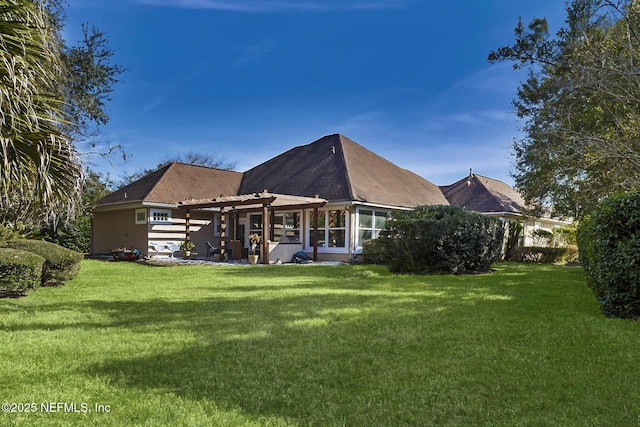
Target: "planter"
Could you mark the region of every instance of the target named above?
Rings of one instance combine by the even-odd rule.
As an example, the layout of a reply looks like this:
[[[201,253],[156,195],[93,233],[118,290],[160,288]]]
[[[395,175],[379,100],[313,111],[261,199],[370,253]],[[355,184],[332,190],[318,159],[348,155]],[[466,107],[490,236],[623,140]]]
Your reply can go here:
[[[139,251],[136,249],[116,249],[112,251],[112,256],[115,261],[134,261],[139,259]]]
[[[190,259],[191,255],[191,251],[182,251],[183,259],[187,260]]]
[[[259,255],[249,254],[248,257],[249,264],[257,264],[259,257]]]

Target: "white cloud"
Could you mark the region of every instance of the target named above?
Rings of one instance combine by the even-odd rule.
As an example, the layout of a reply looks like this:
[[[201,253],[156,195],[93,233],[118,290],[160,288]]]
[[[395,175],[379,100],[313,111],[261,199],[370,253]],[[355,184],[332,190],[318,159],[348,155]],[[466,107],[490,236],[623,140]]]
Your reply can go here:
[[[264,13],[297,11],[302,12],[314,12],[360,10],[374,10],[397,9],[403,8],[409,0],[308,0],[304,1],[296,0],[177,0],[137,0],[138,2],[152,5],[185,8],[221,10],[250,13]]]
[[[142,110],[143,114],[153,110],[157,107],[161,105],[165,100],[165,96],[161,94],[156,94],[152,99],[143,106]]]

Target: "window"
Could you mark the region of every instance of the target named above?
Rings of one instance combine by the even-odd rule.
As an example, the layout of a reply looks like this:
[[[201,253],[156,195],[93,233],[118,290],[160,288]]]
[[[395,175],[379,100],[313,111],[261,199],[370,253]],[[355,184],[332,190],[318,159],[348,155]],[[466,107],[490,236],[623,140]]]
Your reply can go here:
[[[170,210],[152,209],[150,211],[150,222],[153,224],[171,224],[171,219],[172,219]]]
[[[221,236],[221,214],[219,213],[215,213],[214,216],[214,225],[213,223],[214,231],[214,236],[219,237]]]
[[[135,223],[136,225],[141,224],[147,224],[146,209],[136,209],[135,212]]]
[[[256,234],[260,236],[262,236],[262,215],[260,214],[253,214],[249,216],[250,223],[249,226],[249,234]]]
[[[359,209],[358,214],[358,245],[362,246],[363,242],[373,238],[377,238],[380,232],[385,226],[388,212],[383,211],[365,210]]]
[[[313,246],[314,239],[317,238],[317,246],[331,248],[346,248],[346,222],[347,216],[345,210],[320,210],[318,213],[318,228],[314,230],[314,214],[312,211],[309,217],[309,229],[310,231],[309,246]]]
[[[284,213],[275,213],[273,221],[273,228],[274,232],[273,241],[283,243],[300,243],[300,220],[301,216],[299,212],[286,212]],[[249,234],[257,234],[261,236],[263,235],[262,228],[262,214],[254,214],[249,216],[250,223]]]
[[[275,214],[274,221],[274,236],[272,240],[283,243],[300,243],[300,212],[286,212],[288,213]]]

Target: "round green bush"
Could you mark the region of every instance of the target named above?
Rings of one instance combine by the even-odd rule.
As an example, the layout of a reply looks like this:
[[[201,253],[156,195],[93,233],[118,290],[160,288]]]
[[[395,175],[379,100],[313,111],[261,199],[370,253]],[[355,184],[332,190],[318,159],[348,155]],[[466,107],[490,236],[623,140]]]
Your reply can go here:
[[[492,263],[498,261],[501,254],[504,232],[504,225],[500,220],[455,206],[420,206],[411,211],[392,212],[380,237],[382,250],[381,256],[392,271],[420,273],[461,273],[487,271]]]
[[[0,248],[0,297],[23,295],[26,290],[39,288],[41,282],[42,271],[45,260],[42,256],[29,252],[10,248]]]
[[[43,257],[45,261],[42,271],[42,283],[48,285],[54,285],[63,283],[67,280],[71,279],[76,275],[80,268],[80,262],[83,258],[83,254],[60,246],[53,243],[40,240],[18,239],[2,242],[0,245],[9,248],[18,249],[37,254]]]
[[[581,262],[585,271],[587,284],[594,292],[604,314],[611,317],[630,318],[640,318],[640,240],[640,192],[632,191],[609,197],[603,200],[593,213],[580,223],[577,237]]]

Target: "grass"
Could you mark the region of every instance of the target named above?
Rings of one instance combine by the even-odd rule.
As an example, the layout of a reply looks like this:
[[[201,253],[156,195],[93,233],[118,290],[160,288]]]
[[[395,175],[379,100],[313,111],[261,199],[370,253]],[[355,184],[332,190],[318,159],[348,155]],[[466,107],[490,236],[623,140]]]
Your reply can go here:
[[[0,425],[204,426],[271,425],[374,426],[422,425],[561,426],[639,425],[638,393],[640,377],[640,323],[603,318],[577,267],[499,264],[495,273],[469,276],[397,276],[373,266],[277,266],[231,267],[189,266],[155,267],[135,264],[84,261],[80,275],[62,288],[41,288],[26,298],[0,300],[0,370],[2,402],[37,403],[37,413],[0,413]],[[76,403],[76,412],[46,412],[39,405],[43,402]],[[108,405],[109,412],[95,412],[95,404]]]

